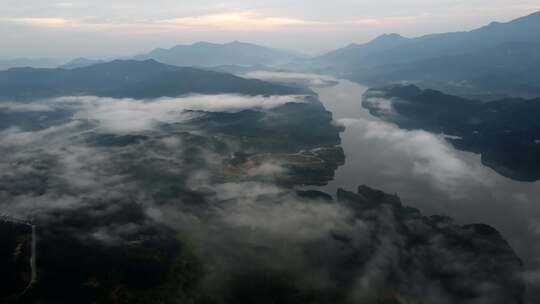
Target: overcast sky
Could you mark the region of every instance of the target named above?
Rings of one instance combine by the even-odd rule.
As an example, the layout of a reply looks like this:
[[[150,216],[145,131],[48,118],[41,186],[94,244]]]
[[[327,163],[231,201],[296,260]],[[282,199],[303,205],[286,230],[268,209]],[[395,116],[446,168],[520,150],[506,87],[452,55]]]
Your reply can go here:
[[[383,33],[395,32],[408,36],[416,36],[436,32],[467,30],[495,21],[507,21],[540,10],[540,0],[324,0],[297,1],[283,0],[110,0],[0,0],[0,7],[0,58],[33,57],[53,57],[66,58],[83,56],[95,58],[139,53],[158,47],[165,47],[199,41],[225,42],[239,40],[275,47],[292,49],[308,53],[317,53],[346,45],[352,42],[365,42]]]

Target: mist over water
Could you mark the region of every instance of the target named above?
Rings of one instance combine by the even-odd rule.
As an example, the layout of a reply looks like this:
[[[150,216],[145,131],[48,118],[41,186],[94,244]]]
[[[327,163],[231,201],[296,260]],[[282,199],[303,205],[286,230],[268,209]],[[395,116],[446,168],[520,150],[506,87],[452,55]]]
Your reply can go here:
[[[338,169],[334,180],[320,190],[335,194],[338,188],[353,190],[359,185],[364,184],[391,193],[397,193],[405,204],[420,209],[425,215],[442,214],[452,217],[460,223],[486,223],[498,229],[525,263],[525,277],[529,284],[529,290],[537,290],[540,285],[539,267],[540,263],[540,183],[528,183],[518,182],[501,176],[489,168],[482,165],[479,155],[456,150],[444,140],[444,136],[421,131],[408,131],[374,117],[361,107],[362,95],[368,88],[342,79],[337,86],[314,88],[327,109],[333,113],[335,120],[346,126],[346,130],[342,135],[342,145],[346,154],[346,164]]]

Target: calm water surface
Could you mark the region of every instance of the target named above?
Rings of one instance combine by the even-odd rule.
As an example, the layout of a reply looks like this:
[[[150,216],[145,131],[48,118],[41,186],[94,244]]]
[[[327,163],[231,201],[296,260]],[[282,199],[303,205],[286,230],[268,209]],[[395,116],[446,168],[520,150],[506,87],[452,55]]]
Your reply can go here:
[[[339,187],[353,191],[358,185],[364,184],[392,193],[396,193],[401,197],[404,204],[418,208],[425,214],[443,214],[453,217],[460,223],[486,223],[498,229],[525,262],[527,270],[526,276],[531,288],[540,285],[540,216],[540,183],[526,183],[514,181],[499,175],[489,168],[482,165],[479,155],[455,150],[444,140],[444,136],[420,131],[406,131],[372,116],[361,106],[361,96],[368,88],[345,80],[340,82],[337,86],[314,89],[328,110],[333,112],[335,120],[346,126],[346,130],[342,135],[342,144],[347,157],[346,164],[338,170],[334,181],[321,189],[334,194]]]

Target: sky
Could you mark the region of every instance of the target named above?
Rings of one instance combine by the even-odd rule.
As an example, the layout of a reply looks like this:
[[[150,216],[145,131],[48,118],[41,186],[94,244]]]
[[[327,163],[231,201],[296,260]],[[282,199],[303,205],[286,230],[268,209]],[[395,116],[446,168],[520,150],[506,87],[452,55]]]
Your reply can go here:
[[[132,55],[145,52],[157,47],[168,47],[202,41],[222,43],[237,40],[312,54],[320,53],[354,43],[366,42],[383,33],[397,33],[410,37],[439,32],[470,30],[494,21],[505,22],[540,10],[540,0],[334,0],[289,1],[281,0],[181,0],[64,0],[0,0],[0,59],[49,57],[66,59],[78,57],[101,58]]]

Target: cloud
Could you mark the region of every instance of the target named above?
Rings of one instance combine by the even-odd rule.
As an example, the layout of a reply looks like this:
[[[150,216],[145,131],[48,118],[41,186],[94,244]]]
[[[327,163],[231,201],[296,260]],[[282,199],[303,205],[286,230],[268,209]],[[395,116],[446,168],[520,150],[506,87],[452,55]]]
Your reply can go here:
[[[437,136],[425,131],[410,131],[401,129],[394,125],[382,122],[363,119],[342,119],[338,121],[348,128],[353,128],[362,139],[375,144],[382,143],[385,149],[381,154],[392,158],[392,165],[400,162],[395,158],[408,158],[407,163],[412,163],[412,167],[408,169],[410,173],[420,177],[425,177],[439,189],[453,195],[464,195],[466,183],[474,182],[478,185],[485,185],[491,182],[484,174],[480,165],[468,163],[458,156],[456,151],[446,142],[442,136]]]
[[[438,240],[443,232],[426,224],[425,219],[412,213],[401,218],[386,208],[364,211],[355,210],[355,205],[300,197],[293,190],[262,182],[225,182],[221,170],[212,167],[223,165],[222,158],[212,154],[211,147],[196,142],[210,140],[215,137],[197,137],[193,134],[186,135],[174,125],[186,109],[213,111],[237,111],[248,108],[265,109],[291,101],[295,97],[246,97],[230,95],[207,96],[196,95],[179,98],[168,98],[149,101],[92,97],[68,97],[43,102],[60,109],[67,108],[74,110],[74,121],[32,132],[9,128],[0,133],[0,151],[5,155],[0,162],[0,213],[26,218],[38,218],[40,225],[46,221],[49,226],[39,226],[40,233],[52,233],[60,240],[76,239],[85,244],[115,246],[126,244],[130,250],[148,238],[147,231],[161,243],[166,242],[168,234],[154,228],[166,225],[173,238],[180,236],[189,242],[184,248],[192,247],[195,254],[211,272],[204,273],[201,290],[220,298],[233,292],[230,282],[247,273],[262,275],[281,273],[291,277],[290,284],[315,298],[323,294],[336,295],[355,300],[370,300],[388,290],[418,295],[432,303],[443,303],[448,294],[437,289],[441,281],[425,278],[424,269],[451,269],[449,278],[464,281],[470,277],[470,269],[475,269],[475,275],[463,290],[491,284],[491,263],[476,260],[470,255],[485,252],[463,249],[467,246],[446,248]],[[367,122],[345,120],[347,126],[359,125],[360,136],[394,142],[397,151],[414,158],[424,167],[452,172],[464,169],[454,163],[450,169],[439,163],[448,153],[436,137],[396,130],[388,125],[371,125]],[[153,136],[141,142],[127,145],[95,146],[88,136],[101,136],[100,132],[129,132],[128,125],[134,125],[134,132],[154,130]],[[282,169],[278,163],[269,162],[253,168],[252,175],[274,174]],[[479,289],[479,296],[487,301],[506,290]],[[155,123],[172,123],[169,129],[153,130]],[[202,158],[206,162],[193,164],[193,157]],[[456,231],[452,230],[450,244],[455,244]],[[245,292],[246,281],[240,281],[240,292]],[[410,232],[412,241],[407,244],[407,236]],[[39,235],[43,246],[46,239]]]
[[[63,135],[70,132],[77,133],[82,125],[81,121],[70,121],[68,123],[56,126],[52,126],[38,131],[24,131],[18,128],[14,127],[3,130],[0,130],[0,147],[23,147],[32,144],[39,145],[43,143],[53,144],[58,140],[62,141],[64,140],[57,135]]]
[[[228,199],[233,201],[218,209],[218,220],[230,227],[251,229],[270,236],[271,239],[295,239],[302,242],[327,237],[332,230],[344,229],[349,226],[345,219],[351,215],[350,210],[339,205],[335,205],[324,202],[312,201],[308,203],[296,197],[285,189],[281,189],[273,185],[251,182],[246,183],[232,183],[216,185],[217,198],[221,200]]]
[[[0,21],[34,27],[49,28],[65,28],[87,30],[125,30],[137,32],[148,32],[174,30],[188,30],[192,29],[237,31],[244,32],[277,30],[282,29],[300,29],[306,31],[329,30],[341,30],[360,25],[365,26],[386,26],[416,22],[429,16],[424,15],[416,16],[376,17],[368,17],[356,19],[328,20],[310,20],[300,16],[292,17],[284,15],[269,15],[251,10],[237,10],[239,11],[220,12],[187,16],[167,18],[151,18],[145,17],[128,19],[124,18],[100,18],[87,15],[59,17],[45,17],[23,16],[8,18],[0,18]],[[71,8],[67,3],[56,8]]]
[[[59,111],[68,116],[57,121],[56,115],[45,116],[43,121],[33,121],[34,115],[29,118],[38,126],[25,129],[17,127],[8,127],[0,130],[0,150],[5,156],[0,162],[0,197],[5,203],[0,207],[0,211],[21,217],[71,208],[77,209],[86,206],[88,200],[111,198],[122,192],[131,193],[132,197],[151,203],[153,199],[148,197],[152,191],[146,188],[152,182],[133,175],[141,170],[147,174],[158,173],[162,180],[159,187],[169,187],[168,183],[194,191],[205,191],[211,179],[208,167],[222,168],[222,158],[203,146],[198,151],[196,157],[203,161],[194,167],[183,162],[185,149],[195,148],[193,144],[185,145],[181,134],[156,129],[162,124],[173,124],[186,122],[199,115],[188,111],[221,112],[236,112],[248,109],[264,111],[291,102],[304,102],[304,96],[253,96],[231,95],[192,95],[178,98],[164,98],[152,100],[117,99],[87,96],[59,98],[28,103],[1,103],[0,110],[13,122],[18,117],[23,120],[28,119],[20,114],[28,112],[47,113]],[[245,172],[252,177],[274,176],[286,172],[279,163],[263,162]],[[137,144],[138,137],[124,136],[145,132],[155,132],[148,144]],[[128,145],[100,145],[101,142],[121,142],[127,139]],[[48,119],[55,121],[54,125],[48,125]],[[134,189],[139,182],[143,183],[139,189]],[[185,133],[184,129],[178,127],[179,132]],[[40,199],[33,199],[38,194]]]
[[[540,9],[536,0],[490,2],[489,8],[483,0],[473,1],[403,1],[389,0],[376,2],[343,0],[336,3],[321,0],[310,1],[308,6],[296,1],[219,1],[215,0],[183,1],[181,5],[171,0],[162,0],[155,2],[118,0],[112,1],[47,1],[29,0],[25,1],[3,0],[0,12],[0,33],[4,39],[4,47],[1,51],[4,57],[36,57],[40,56],[63,57],[107,57],[146,52],[153,47],[170,47],[178,43],[187,44],[203,40],[222,43],[234,40],[243,40],[265,45],[271,44],[275,47],[296,49],[311,54],[317,54],[344,46],[354,42],[366,42],[383,33],[396,31],[405,36],[416,36],[439,32],[470,30],[484,25],[494,20],[508,21]]]
[[[183,28],[197,28],[201,27],[206,28],[232,29],[245,31],[264,30],[274,29],[284,27],[303,27],[319,25],[321,23],[297,18],[279,17],[266,16],[250,11],[238,11],[240,12],[235,12],[212,14],[190,17],[184,17],[161,20],[157,23]]]
[[[0,102],[0,111],[17,112],[51,112],[56,110],[53,105],[48,104],[44,103],[33,103],[13,102]]]
[[[26,195],[22,195],[14,197],[8,196],[0,192],[0,196],[5,202],[2,206],[1,213],[16,218],[33,219],[37,215],[44,214],[53,210],[57,211],[62,210],[80,208],[81,206],[81,201],[78,197],[71,196],[41,195],[43,196]]]
[[[251,78],[277,82],[290,83],[297,83],[305,85],[309,87],[322,87],[337,84],[337,80],[333,77],[325,75],[306,73],[282,72],[267,71],[261,70],[259,71],[252,71],[241,75],[242,77],[247,78]]]
[[[248,198],[255,198],[262,195],[276,195],[284,192],[285,189],[280,188],[270,184],[259,183],[255,182],[249,183],[229,183],[216,185],[214,189],[218,200],[228,200],[239,197]]]
[[[186,113],[186,111],[225,112],[237,112],[248,109],[267,110],[291,102],[302,103],[304,96],[297,95],[283,96],[250,96],[223,94],[225,95],[194,95],[177,98],[162,98],[154,100],[114,99],[88,96],[84,97],[65,97],[56,99],[52,102],[80,109],[75,113],[74,118],[88,120],[97,121],[102,130],[119,133],[130,133],[150,130],[162,123],[184,122],[194,117],[194,113]]]
[[[27,25],[35,27],[63,27],[72,26],[77,23],[74,20],[65,18],[57,17],[19,17],[17,18],[5,18],[0,20],[2,20],[13,23]]]
[[[373,109],[383,115],[388,116],[396,114],[395,110],[393,106],[394,102],[400,102],[397,100],[391,100],[387,98],[378,96],[376,91],[374,92],[370,92],[370,95],[364,98],[363,103],[371,109]]]
[[[149,18],[127,20],[117,19],[113,21],[109,19],[101,19],[89,16],[75,18],[71,17],[26,17],[4,18],[0,19],[1,21],[35,27],[52,28],[66,28],[90,30],[119,29],[137,31],[146,31],[201,29],[209,30],[213,29],[243,31],[251,31],[272,30],[282,28],[306,28],[323,25],[325,23],[306,20],[299,18],[276,16],[267,16],[251,11],[234,11],[236,12],[218,13],[194,16],[162,19],[147,19]]]
[[[270,177],[283,174],[288,171],[287,170],[277,162],[266,162],[268,163],[263,163],[259,165],[249,169],[246,174],[251,177]]]

